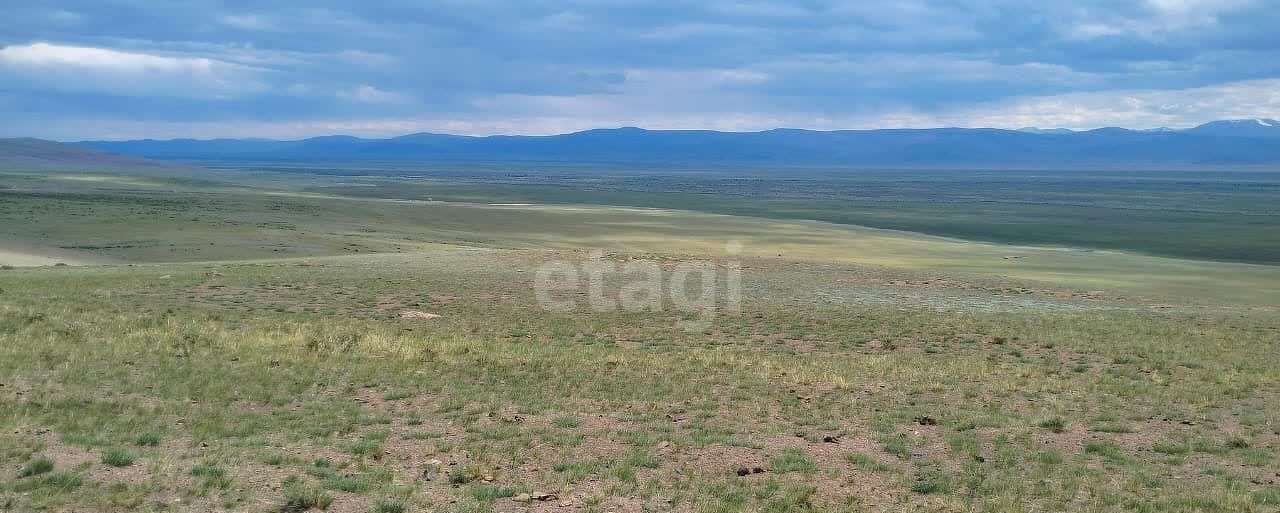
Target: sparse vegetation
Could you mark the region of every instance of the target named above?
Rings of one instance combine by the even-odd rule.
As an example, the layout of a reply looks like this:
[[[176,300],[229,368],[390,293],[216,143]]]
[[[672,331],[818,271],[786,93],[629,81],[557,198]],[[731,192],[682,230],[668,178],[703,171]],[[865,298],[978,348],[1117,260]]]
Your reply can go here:
[[[377,502],[374,509],[374,513],[405,513],[407,510],[406,506],[401,502],[389,501],[383,501]]]
[[[946,473],[936,466],[919,467],[915,472],[910,487],[912,492],[920,494],[930,494],[945,493],[951,490],[951,479]]]
[[[293,513],[306,511],[314,509],[327,509],[334,500],[332,496],[313,486],[306,484],[294,476],[284,482],[284,499],[278,510],[283,513]]]
[[[1037,426],[1055,433],[1061,433],[1066,430],[1067,420],[1057,415],[1043,418],[1037,422]]]
[[[406,391],[389,391],[383,395],[383,399],[389,401],[399,400],[408,398],[413,397],[413,393]]]
[[[101,460],[104,464],[116,467],[126,467],[134,464],[134,454],[127,449],[119,448],[108,448],[103,452]]]
[[[518,492],[513,488],[488,485],[480,485],[471,487],[470,492],[471,496],[480,501],[491,502],[495,499],[513,497]]]
[[[54,470],[54,463],[46,457],[39,457],[24,464],[18,474],[18,478],[23,478],[42,475]]]
[[[869,455],[860,453],[854,453],[848,455],[846,459],[860,470],[868,472],[886,472],[892,470],[892,467],[877,460],[873,457]]]
[[[771,465],[773,470],[778,473],[799,472],[813,472],[817,470],[817,463],[806,452],[798,448],[791,447],[783,450],[781,454],[771,459]]]
[[[381,457],[383,451],[381,441],[375,438],[364,438],[352,443],[349,449],[352,454],[356,455],[376,458]]]
[[[897,435],[886,438],[883,443],[882,448],[886,453],[905,459],[910,456],[910,448],[908,439],[902,435]]]
[[[841,228],[679,212],[467,206],[313,198],[301,189],[333,191],[331,184],[281,181],[297,188],[263,196],[245,190],[159,193],[65,188],[0,204],[7,236],[48,232],[47,244],[119,259],[111,266],[19,267],[6,272],[0,287],[0,474],[0,510],[145,510],[165,498],[170,510],[209,510],[510,511],[510,504],[598,511],[690,511],[1089,510],[1235,512],[1275,507],[1278,434],[1270,399],[1280,390],[1271,295],[1280,276],[1270,268],[1055,250],[1004,261],[1008,248],[870,232],[866,250]],[[670,303],[654,310],[545,312],[531,293],[537,267],[549,261],[576,261],[588,248],[605,247],[602,259],[619,265],[643,256],[669,268],[694,257],[729,264],[713,234],[744,234],[742,312],[721,312],[707,331],[674,329],[679,314]],[[1130,284],[1121,276],[1149,267],[1152,279]],[[432,312],[440,317],[400,319],[402,310]],[[54,186],[32,177],[23,190]]]
[[[1092,441],[1086,443],[1084,449],[1085,454],[1099,456],[1111,463],[1126,463],[1129,461],[1122,449],[1113,443],[1100,441]]]

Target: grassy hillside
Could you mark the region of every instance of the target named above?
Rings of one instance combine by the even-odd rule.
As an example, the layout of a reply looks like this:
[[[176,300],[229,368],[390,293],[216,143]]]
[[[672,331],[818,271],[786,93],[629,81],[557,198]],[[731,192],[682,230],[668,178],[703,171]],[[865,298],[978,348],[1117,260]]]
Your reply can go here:
[[[1160,258],[1117,252],[988,244],[817,222],[786,221],[672,210],[590,206],[459,203],[337,196],[294,191],[288,188],[234,188],[130,178],[11,177],[12,188],[0,191],[0,232],[6,240],[54,249],[83,258],[105,258],[125,262],[201,261],[396,252],[404,253],[440,244],[498,248],[598,248],[636,253],[723,254],[726,242],[739,241],[744,255],[873,265],[988,277],[1004,277],[1081,290],[1107,289],[1113,293],[1145,297],[1266,304],[1280,296],[1280,267]]]
[[[10,508],[295,510],[328,504],[331,511],[502,511],[525,506],[525,494],[556,496],[532,509],[570,508],[591,511],[846,511],[1013,511],[1028,507],[1080,511],[1261,511],[1274,505],[1280,420],[1267,405],[1276,400],[1276,312],[1169,312],[1068,298],[1046,291],[983,294],[962,283],[930,284],[931,277],[772,260],[746,260],[751,293],[743,311],[698,334],[671,329],[680,312],[548,314],[529,300],[531,268],[550,256],[541,251],[444,249],[401,255],[355,256],[238,264],[173,264],[127,267],[8,270],[3,278],[0,377],[6,385],[0,404],[0,467],[6,475],[0,502]],[[406,308],[441,315],[434,320],[399,319]],[[912,291],[947,300],[944,308],[909,299]],[[1016,308],[992,308],[993,297],[1017,296]],[[51,471],[20,478],[47,458]],[[877,305],[871,297],[908,298]],[[832,302],[838,292],[855,299]]]
[[[0,176],[0,249],[90,259],[105,265],[0,268],[0,510],[87,511],[669,511],[692,512],[924,511],[1261,512],[1280,506],[1280,417],[1272,406],[1280,395],[1280,267],[1173,259],[1125,253],[1009,246],[829,224],[666,210],[576,205],[500,205],[335,196],[271,174],[220,184],[109,175],[25,175]],[[716,308],[708,324],[689,331],[679,322],[709,317],[665,301],[652,310],[548,310],[535,297],[538,269],[549,262],[623,264],[648,261],[668,273],[687,263],[707,262],[720,276],[741,269],[742,310]],[[591,296],[619,297],[629,282],[613,277],[598,290],[567,290],[558,296],[584,303]]]

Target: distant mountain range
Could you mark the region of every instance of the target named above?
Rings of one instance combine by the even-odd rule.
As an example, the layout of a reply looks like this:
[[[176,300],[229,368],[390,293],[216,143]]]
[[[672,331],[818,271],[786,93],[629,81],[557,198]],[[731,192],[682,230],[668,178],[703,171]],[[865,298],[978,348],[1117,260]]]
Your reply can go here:
[[[1280,122],[1268,119],[1215,121],[1189,129],[1133,130],[1115,127],[1083,131],[1056,129],[1027,129],[1019,130],[951,128],[817,131],[782,128],[758,132],[724,132],[701,130],[648,130],[637,128],[598,129],[552,136],[467,136],[421,133],[385,139],[330,136],[288,141],[254,139],[94,141],[79,142],[79,146],[132,156],[161,159],[224,160],[530,161],[557,161],[643,163],[720,163],[724,164],[890,166],[950,166],[965,165],[1053,167],[1067,165],[1141,165],[1145,164],[1232,165],[1280,164]]]
[[[189,174],[197,169],[175,163],[122,155],[77,145],[30,138],[0,138],[0,170],[23,171],[89,172],[98,171],[123,171],[168,174]]]

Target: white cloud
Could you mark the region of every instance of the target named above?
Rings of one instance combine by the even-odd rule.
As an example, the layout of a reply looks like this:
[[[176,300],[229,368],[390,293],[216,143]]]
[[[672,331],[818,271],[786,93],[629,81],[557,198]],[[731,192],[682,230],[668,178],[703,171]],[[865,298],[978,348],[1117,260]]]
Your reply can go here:
[[[1073,21],[1062,25],[1062,31],[1068,38],[1084,40],[1113,36],[1132,35],[1152,40],[1166,39],[1180,32],[1219,25],[1220,15],[1249,7],[1253,4],[1254,0],[1146,0],[1142,4],[1146,12],[1125,17],[1107,9],[1095,10],[1080,8],[1073,13]]]
[[[1012,128],[1025,126],[1058,127],[1084,129],[1105,126],[1117,126],[1133,128],[1188,127],[1218,119],[1245,118],[1280,118],[1280,79],[1263,79],[1176,90],[1128,90],[1074,93],[1058,95],[1016,98],[994,103],[967,107],[921,117],[925,121],[936,125],[981,126]]]
[[[264,70],[202,57],[178,57],[92,47],[72,46],[39,42],[30,44],[0,47],[0,69],[18,81],[34,86],[74,92],[96,92],[134,96],[152,95],[203,98],[227,98],[261,90],[267,87],[256,78]]]
[[[699,37],[739,37],[764,32],[760,28],[719,23],[697,22],[687,22],[642,29],[636,33],[636,37],[643,39],[666,41],[671,41]]]
[[[569,11],[562,11],[554,13],[532,20],[527,21],[523,23],[521,28],[532,32],[549,31],[574,31],[583,29],[589,21],[587,17],[580,13]]]
[[[386,54],[353,49],[348,49],[337,52],[334,56],[337,60],[347,64],[355,65],[372,68],[389,68],[397,64],[398,60],[394,57]]]
[[[846,80],[855,80],[858,85],[883,85],[889,87],[900,85],[908,79],[913,82],[935,82],[958,83],[963,82],[1026,83],[1076,85],[1098,82],[1101,77],[1093,73],[1078,71],[1064,65],[1036,62],[1005,64],[979,59],[945,55],[925,55],[906,53],[881,53],[862,56],[828,55],[807,55],[786,60],[758,63],[757,67],[777,76],[800,75],[815,73],[834,74]]]
[[[336,134],[385,137],[423,131],[473,135],[508,134],[555,134],[602,127],[637,126],[653,129],[708,129],[732,131],[764,130],[779,127],[818,129],[926,128],[947,126],[1013,128],[1028,126],[1086,129],[1107,126],[1142,128],[1167,127],[1182,128],[1222,118],[1280,118],[1280,78],[1178,90],[1138,90],[1027,97],[935,112],[905,110],[842,114],[803,112],[770,113],[750,110],[751,105],[705,103],[699,111],[686,103],[664,104],[659,97],[629,98],[623,101],[604,95],[562,96],[497,96],[476,102],[477,111],[458,112],[393,118],[329,119],[285,121],[236,120],[211,122],[149,122],[114,119],[85,119],[49,120],[38,124],[39,132],[29,130],[11,134],[66,139],[104,138],[123,139],[153,137],[159,132],[167,137],[259,137],[287,139]]]
[[[48,19],[56,24],[68,26],[74,26],[81,25],[84,21],[84,17],[77,13],[63,9],[59,9],[49,12]]]
[[[1215,17],[1220,13],[1240,9],[1253,4],[1253,0],[1146,0],[1146,4],[1152,9],[1166,17],[1187,17],[1201,19]]]
[[[602,127],[637,126],[654,129],[709,129],[733,131],[764,130],[779,127],[818,129],[926,128],[947,126],[1013,128],[1030,126],[1084,129],[1116,125],[1135,128],[1186,127],[1221,118],[1280,118],[1280,78],[1177,90],[1126,90],[1025,97],[929,112],[906,109],[870,111],[865,113],[761,112],[752,101],[716,101],[716,92],[671,103],[660,93],[638,96],[596,95],[562,96],[499,95],[479,100],[470,108],[447,113],[349,119],[192,121],[188,122],[135,121],[124,119],[44,119],[12,134],[65,139],[168,137],[261,137],[285,139],[334,134],[385,137],[423,131],[476,135],[505,134],[555,134]],[[350,101],[400,99],[394,94],[366,85],[346,91]]]
[[[727,129],[737,126],[729,121],[738,117],[729,113],[759,109],[761,98],[751,93],[751,87],[768,82],[773,78],[770,74],[754,70],[709,68],[690,69],[637,68],[623,71],[624,80],[601,93],[567,95],[502,93],[474,98],[467,107],[474,109],[473,119],[486,120],[507,118],[528,120],[534,133],[545,133],[554,127],[580,129],[591,128],[591,122],[600,127],[625,125],[674,127],[664,121],[678,119],[679,128],[698,128],[697,124],[684,124],[694,119],[702,119],[706,128]],[[514,127],[518,124],[499,123],[498,126]],[[492,122],[484,121],[481,125],[495,126]]]
[[[737,0],[710,2],[709,7],[716,11],[732,15],[736,15],[765,18],[801,18],[815,14],[811,10],[785,3],[741,1]]]
[[[807,112],[758,112],[751,103],[707,95],[696,101],[665,102],[662,96],[592,95],[570,96],[494,96],[476,105],[492,113],[519,112],[518,116],[502,118],[496,115],[478,116],[457,125],[466,133],[554,133],[597,127],[631,125],[652,128],[704,128],[724,130],[762,130],[779,127],[821,129],[924,128],[945,126],[1015,128],[1030,126],[1084,129],[1112,126],[1137,128],[1186,127],[1223,118],[1280,118],[1280,78],[1237,82],[1213,86],[1175,90],[1135,90],[1090,92],[1043,96],[1030,96],[928,112],[907,109],[838,114]]]
[[[344,90],[338,93],[339,97],[346,100],[374,104],[386,104],[409,103],[414,101],[413,97],[407,94],[387,91],[368,85],[361,85],[352,89]]]
[[[246,14],[244,15],[224,15],[219,19],[223,24],[238,29],[256,31],[273,30],[277,29],[276,25],[265,17],[253,14]]]
[[[741,69],[702,69],[680,70],[658,69],[630,69],[624,71],[625,82],[629,88],[634,89],[658,87],[666,89],[711,89],[727,85],[760,83],[769,81],[772,76],[763,72]]]

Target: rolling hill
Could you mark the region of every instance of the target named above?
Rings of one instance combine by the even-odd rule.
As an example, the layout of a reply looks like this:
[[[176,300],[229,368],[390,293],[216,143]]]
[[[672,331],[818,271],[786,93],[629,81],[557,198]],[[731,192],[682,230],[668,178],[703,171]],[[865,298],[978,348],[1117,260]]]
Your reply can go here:
[[[149,172],[177,174],[192,172],[191,168],[177,164],[118,154],[79,145],[29,138],[0,138],[0,170],[15,171],[44,171],[77,172],[114,171]]]

